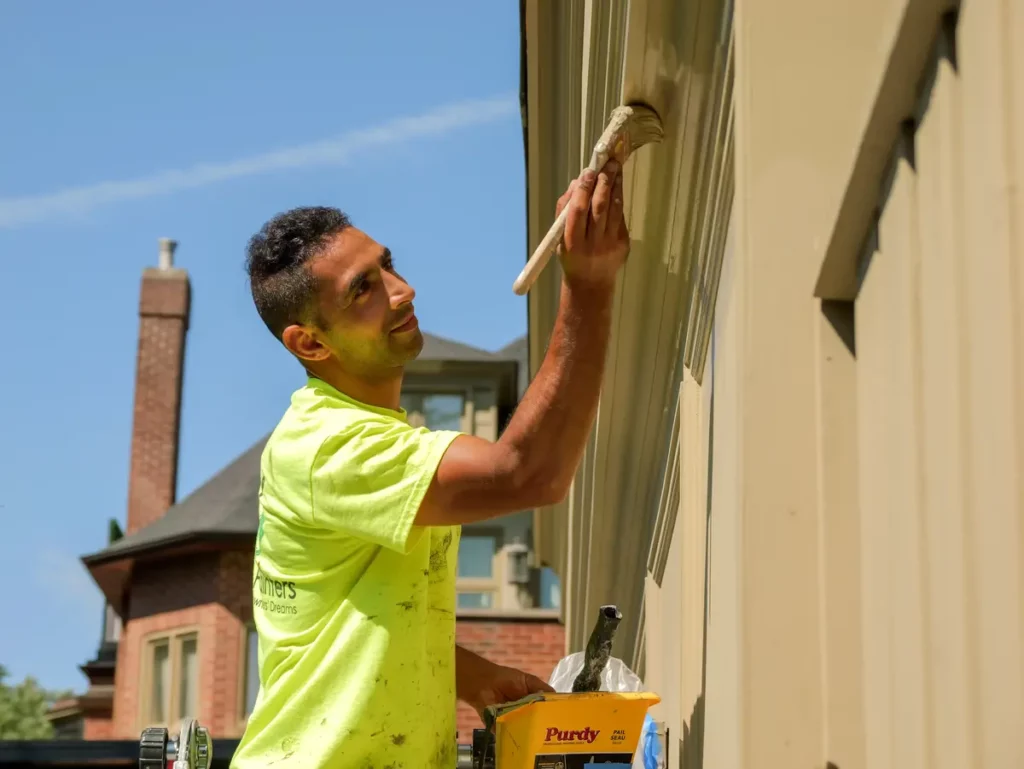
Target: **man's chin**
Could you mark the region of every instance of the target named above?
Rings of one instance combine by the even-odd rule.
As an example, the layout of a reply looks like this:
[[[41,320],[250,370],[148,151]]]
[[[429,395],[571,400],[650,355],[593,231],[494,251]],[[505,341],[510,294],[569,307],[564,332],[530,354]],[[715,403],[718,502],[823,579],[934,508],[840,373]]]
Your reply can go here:
[[[392,351],[397,352],[403,363],[413,360],[418,357],[422,350],[424,345],[424,339],[419,327],[411,331],[392,335],[391,342]]]

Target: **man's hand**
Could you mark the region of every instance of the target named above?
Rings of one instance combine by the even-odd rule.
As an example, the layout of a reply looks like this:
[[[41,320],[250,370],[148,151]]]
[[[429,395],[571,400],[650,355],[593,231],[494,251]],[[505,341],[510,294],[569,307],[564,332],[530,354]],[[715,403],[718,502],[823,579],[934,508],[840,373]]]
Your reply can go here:
[[[483,720],[485,708],[494,705],[514,701],[534,693],[554,691],[552,687],[536,676],[516,669],[495,664],[461,647],[456,646],[456,671],[457,693],[460,699],[473,707]]]
[[[624,215],[621,167],[617,160],[611,158],[597,175],[588,170],[570,184],[569,188],[557,202],[556,217],[568,205],[568,211],[563,244],[558,247],[566,281],[605,286],[613,285],[618,272],[624,263],[629,251],[629,235]]]

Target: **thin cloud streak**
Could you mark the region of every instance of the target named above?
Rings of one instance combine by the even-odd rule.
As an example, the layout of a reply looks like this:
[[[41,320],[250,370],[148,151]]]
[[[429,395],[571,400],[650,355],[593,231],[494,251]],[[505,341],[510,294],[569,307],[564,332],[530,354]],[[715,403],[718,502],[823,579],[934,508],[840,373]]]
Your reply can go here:
[[[0,229],[11,229],[61,216],[80,217],[94,209],[119,202],[143,199],[207,186],[226,181],[278,171],[292,170],[319,165],[337,165],[346,163],[356,155],[373,149],[404,144],[418,139],[447,134],[461,129],[492,122],[518,112],[518,104],[510,97],[496,97],[447,105],[419,115],[399,119],[374,127],[352,131],[334,138],[232,161],[202,163],[183,169],[169,170],[131,180],[101,182],[39,195],[8,198],[0,198]]]

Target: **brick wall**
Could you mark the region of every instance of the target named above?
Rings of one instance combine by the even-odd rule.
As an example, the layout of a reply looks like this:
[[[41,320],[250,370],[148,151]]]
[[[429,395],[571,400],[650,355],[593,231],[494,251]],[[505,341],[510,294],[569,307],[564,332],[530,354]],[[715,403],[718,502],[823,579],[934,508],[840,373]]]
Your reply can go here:
[[[131,533],[157,520],[174,503],[175,493],[184,353],[190,303],[190,287],[187,272],[183,270],[149,268],[143,274],[140,297],[140,321],[136,368],[135,396],[129,477],[127,533]]]
[[[510,618],[494,619],[459,618],[456,625],[456,643],[496,663],[520,669],[533,674],[547,681],[556,664],[565,654],[565,642],[564,627],[555,620],[517,619]],[[471,743],[472,730],[483,726],[475,710],[459,702],[457,723],[460,743]]]
[[[83,720],[83,739],[88,740],[108,740],[115,739],[114,735],[113,720],[110,718],[86,717]]]
[[[220,722],[210,721],[216,728],[216,734],[231,738],[241,737],[244,730],[242,694],[245,672],[244,668],[248,627],[252,620],[252,574],[253,552],[225,552],[220,558],[218,576],[219,612],[212,618],[217,641],[212,691],[207,692],[209,705],[213,712],[220,715]]]
[[[144,657],[149,639],[169,631],[192,628],[198,632],[197,660],[199,671],[198,711],[193,715],[210,728],[214,736],[229,738],[242,734],[241,704],[246,628],[251,619],[251,569],[252,551],[190,555],[181,559],[138,566],[134,574],[129,611],[119,644],[115,688],[112,734],[115,739],[136,739],[143,726],[141,710],[144,680]]]

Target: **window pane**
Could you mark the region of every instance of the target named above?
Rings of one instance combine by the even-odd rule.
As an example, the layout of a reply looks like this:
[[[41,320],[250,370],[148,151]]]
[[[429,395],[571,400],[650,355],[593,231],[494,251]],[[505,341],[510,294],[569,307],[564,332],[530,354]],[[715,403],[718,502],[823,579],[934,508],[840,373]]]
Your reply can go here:
[[[461,592],[457,594],[457,608],[464,609],[488,609],[493,608],[493,593],[485,592]]]
[[[559,609],[561,596],[560,581],[556,573],[548,567],[544,567],[541,571],[540,578],[540,600],[541,608],[550,609]]]
[[[481,578],[488,579],[493,578],[493,559],[497,549],[497,539],[492,536],[465,535],[461,538],[458,557],[458,577],[465,578]]]
[[[433,430],[461,430],[464,407],[462,395],[450,394],[432,394],[423,397],[422,411],[426,426]]]
[[[248,629],[247,660],[244,700],[245,704],[245,717],[253,712],[260,685],[258,663],[258,636],[255,629]]]
[[[465,399],[462,394],[444,393],[426,393],[410,392],[401,394],[400,399],[400,405],[412,417],[418,414],[422,419],[425,426],[433,430],[461,430]]]
[[[196,718],[196,701],[198,681],[197,656],[197,640],[194,636],[181,640],[180,671],[178,713],[178,718]]]
[[[166,723],[169,707],[170,682],[169,647],[168,642],[164,641],[152,645],[150,720],[158,725]]]

